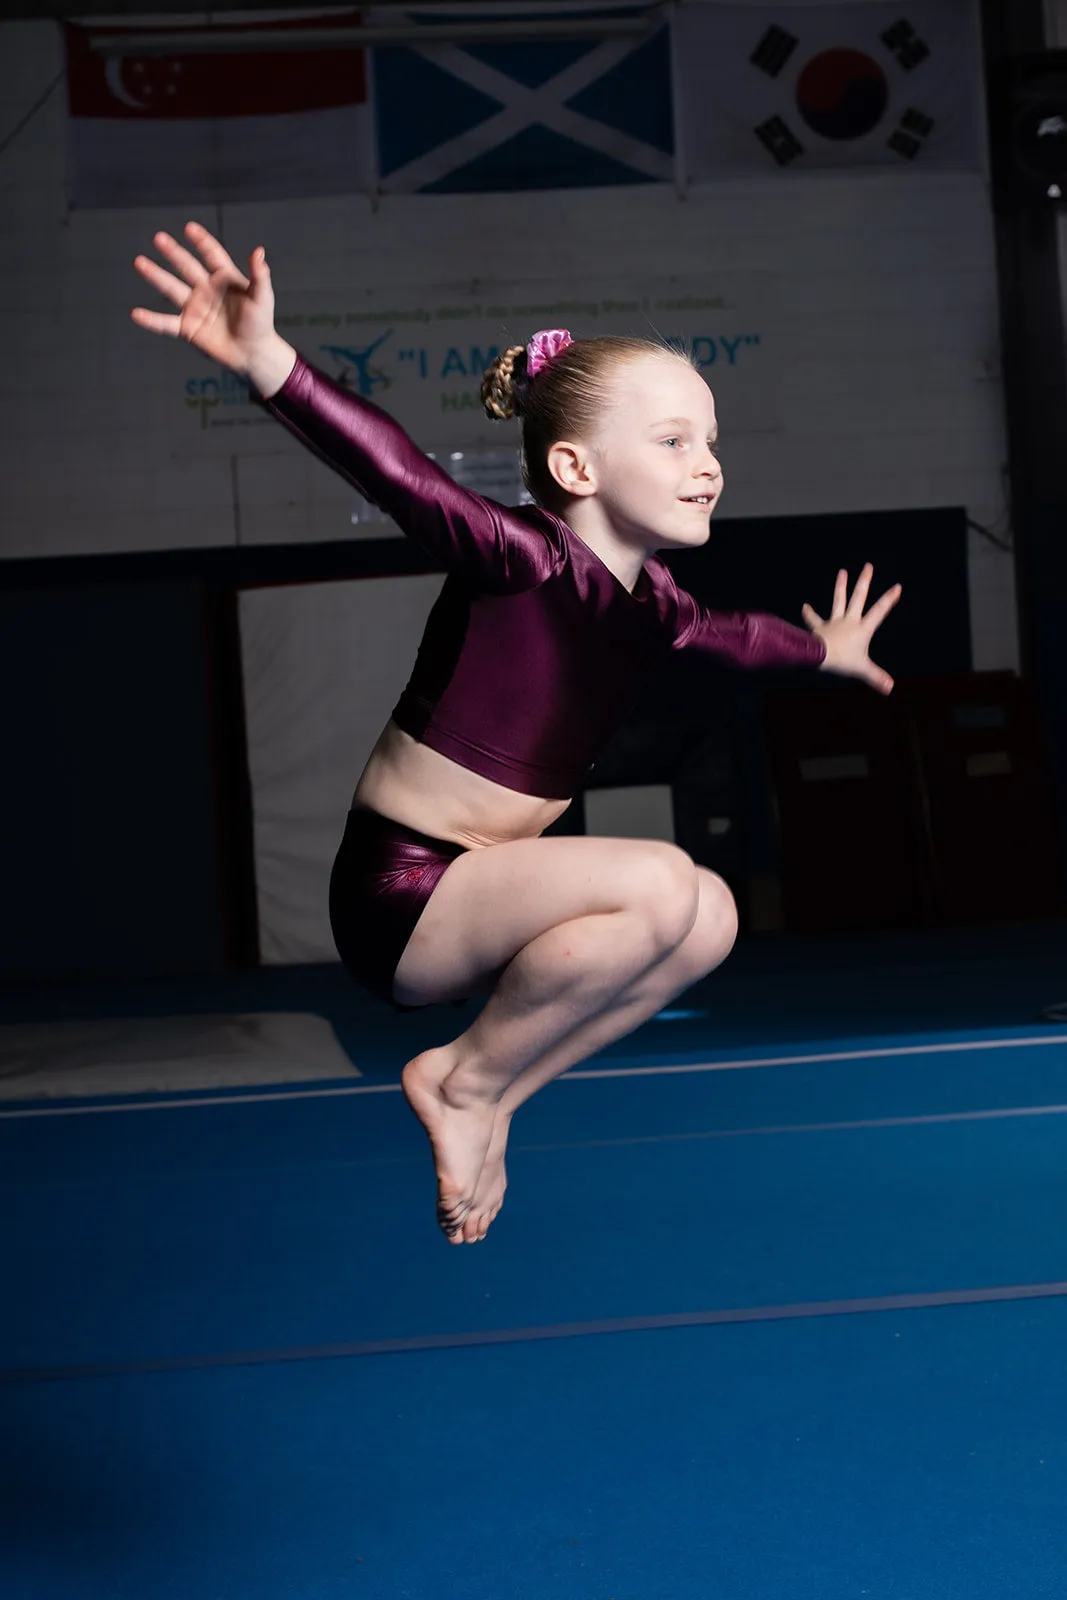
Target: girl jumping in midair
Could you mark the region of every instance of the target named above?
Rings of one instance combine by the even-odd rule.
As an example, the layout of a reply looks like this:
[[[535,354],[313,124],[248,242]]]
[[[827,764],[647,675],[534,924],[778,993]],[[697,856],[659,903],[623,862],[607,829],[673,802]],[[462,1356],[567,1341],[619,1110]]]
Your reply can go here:
[[[141,255],[135,269],[178,310],[133,310],[138,325],[187,342],[245,379],[276,418],[442,563],[448,574],[429,619],[411,678],[358,782],[330,882],[331,922],[339,954],[354,977],[403,1008],[462,998],[488,982],[493,990],[478,1017],[457,1039],[416,1056],[403,1070],[403,1092],[430,1139],[437,1176],[439,1225],[454,1243],[482,1240],[504,1201],[506,1141],[513,1112],[541,1086],[636,1027],[725,959],[737,933],[736,907],[724,882],[669,843],[593,837],[539,837],[562,812],[620,721],[640,679],[672,650],[697,649],[743,667],[806,665],[863,680],[885,694],[894,684],[869,658],[870,639],[901,595],[897,585],[864,613],[873,572],[866,566],[849,598],[847,574],[839,573],[829,618],[803,608],[808,632],[766,615],[716,615],[679,588],[655,552],[701,546],[722,489],[714,398],[685,356],[642,339],[571,339],[562,329],[543,332],[500,356],[484,375],[483,398],[490,416],[520,418],[524,476],[537,505],[507,509],[458,486],[384,412],[312,369],[273,329],[274,295],[263,249],[253,251],[247,277],[202,225],[187,225],[190,250],[162,232],[153,241],[172,271]]]

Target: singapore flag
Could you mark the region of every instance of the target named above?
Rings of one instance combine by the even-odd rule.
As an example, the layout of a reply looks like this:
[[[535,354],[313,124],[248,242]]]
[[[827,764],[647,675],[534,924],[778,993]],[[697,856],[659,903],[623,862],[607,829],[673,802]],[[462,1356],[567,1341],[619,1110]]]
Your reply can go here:
[[[691,0],[677,9],[675,28],[676,129],[686,176],[694,180],[823,169],[893,168],[916,170],[981,169],[983,162],[981,65],[977,0],[877,0],[829,5],[758,4],[732,5]]]
[[[218,25],[91,28],[70,24],[65,27],[69,109],[69,185],[72,204],[82,207],[124,207],[279,199],[367,191],[373,187],[373,158],[363,50],[333,46],[314,50],[204,51]],[[359,21],[358,13],[335,14],[239,26],[259,31],[351,25]],[[179,42],[166,55],[138,47],[138,40],[159,33]],[[106,54],[93,46],[103,39],[110,46]],[[196,47],[183,53],[185,38]],[[129,38],[129,50],[114,50]]]

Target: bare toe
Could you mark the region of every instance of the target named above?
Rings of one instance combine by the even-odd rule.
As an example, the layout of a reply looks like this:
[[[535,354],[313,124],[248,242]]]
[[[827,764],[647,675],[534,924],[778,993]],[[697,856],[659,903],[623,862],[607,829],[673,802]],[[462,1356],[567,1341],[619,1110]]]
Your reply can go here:
[[[470,1242],[479,1242],[485,1238],[489,1227],[499,1213],[507,1185],[505,1158],[511,1119],[510,1115],[499,1110],[496,1115],[491,1138],[479,1178],[464,1231],[465,1238]]]
[[[464,1243],[473,1244],[480,1242],[484,1235],[482,1214],[470,1212],[466,1221],[463,1232]]]
[[[409,1105],[422,1124],[430,1140],[438,1182],[437,1219],[442,1231],[452,1243],[464,1243],[480,1177],[494,1128],[495,1106],[489,1101],[469,1101],[458,1105],[450,1098],[444,1085],[456,1065],[449,1048],[428,1051],[410,1061],[402,1074],[403,1089]]]

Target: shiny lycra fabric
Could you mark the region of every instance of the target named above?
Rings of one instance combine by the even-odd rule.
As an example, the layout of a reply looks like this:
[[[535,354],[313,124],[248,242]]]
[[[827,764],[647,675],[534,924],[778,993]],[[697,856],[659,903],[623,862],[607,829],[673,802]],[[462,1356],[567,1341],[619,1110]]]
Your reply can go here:
[[[398,1006],[392,995],[395,972],[412,933],[428,901],[452,861],[465,853],[462,845],[429,837],[365,809],[353,809],[348,815],[343,839],[332,868],[329,890],[329,915],[336,948],[348,971],[374,993]]]
[[[428,620],[411,678],[394,712],[394,720],[407,734],[463,766],[516,791],[548,799],[570,799],[619,724],[642,677],[672,649],[696,649],[745,668],[820,664],[826,652],[820,639],[771,615],[712,613],[676,585],[665,564],[649,557],[632,594],[562,520],[542,508],[507,509],[457,485],[443,469],[424,455],[396,422],[370,402],[346,391],[299,358],[283,388],[264,404],[288,429],[388,515],[444,567],[448,575]]]

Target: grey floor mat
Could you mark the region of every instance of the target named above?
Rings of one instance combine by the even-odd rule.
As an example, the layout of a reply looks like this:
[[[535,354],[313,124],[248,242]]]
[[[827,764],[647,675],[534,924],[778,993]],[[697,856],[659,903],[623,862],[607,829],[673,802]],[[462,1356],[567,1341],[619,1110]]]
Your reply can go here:
[[[6,1101],[234,1087],[360,1076],[325,1018],[311,1013],[264,1013],[95,1020],[0,1027],[0,1100]]]

